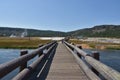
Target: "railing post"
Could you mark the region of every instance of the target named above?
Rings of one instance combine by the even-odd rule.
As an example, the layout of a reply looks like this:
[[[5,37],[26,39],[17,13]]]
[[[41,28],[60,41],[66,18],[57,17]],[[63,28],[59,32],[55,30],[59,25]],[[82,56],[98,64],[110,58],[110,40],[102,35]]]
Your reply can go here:
[[[43,50],[38,54],[38,58],[39,57],[43,54]]]
[[[92,52],[92,57],[97,60],[100,60],[99,56],[99,52],[95,51]],[[99,75],[99,72],[97,70],[92,67],[93,68],[91,68],[93,72],[97,75]]]
[[[82,46],[76,46],[80,49],[82,49]]]
[[[27,62],[24,62],[20,67],[20,71],[18,72],[20,72],[25,68],[27,67]],[[20,56],[22,56],[28,53],[28,51],[27,50],[23,50],[20,52]]]
[[[38,54],[38,58],[39,57],[43,54],[43,50]],[[38,48],[43,46],[43,44],[40,44],[38,47]]]
[[[72,43],[71,44],[75,46],[77,45],[73,43]],[[74,48],[71,47],[71,48],[74,52]]]
[[[39,44],[38,48],[39,47],[42,47],[43,45],[44,44]]]
[[[96,59],[96,60],[100,60],[99,56],[99,52],[97,51],[93,51],[92,53],[92,57]]]
[[[76,44],[72,43],[70,44],[74,45]]]
[[[77,55],[80,57],[78,58],[82,58],[82,57],[77,51]],[[80,49],[82,49],[82,46],[76,46]]]

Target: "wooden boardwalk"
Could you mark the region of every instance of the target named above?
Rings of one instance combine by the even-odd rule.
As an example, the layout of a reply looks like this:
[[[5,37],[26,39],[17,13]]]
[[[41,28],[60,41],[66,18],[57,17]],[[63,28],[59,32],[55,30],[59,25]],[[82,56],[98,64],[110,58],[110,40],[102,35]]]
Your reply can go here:
[[[64,44],[60,43],[59,41],[58,45],[56,41],[49,43],[35,50],[29,54],[24,55],[15,59],[0,65],[0,80],[12,71],[20,66],[21,67],[23,68],[24,66],[24,69],[14,77],[13,78],[12,80],[120,80],[120,74],[119,72],[104,64],[97,60],[95,60],[100,58],[98,56],[99,54],[95,52],[91,55],[95,54],[93,55],[95,56],[91,56],[87,53],[83,51],[77,47],[64,41]],[[26,67],[27,63],[31,59],[35,58],[36,55],[36,57],[39,55],[38,59],[37,59],[31,64]],[[21,54],[26,53],[28,52],[26,51],[22,51]],[[71,49],[66,48],[65,45],[69,47]],[[93,68],[92,70],[88,67],[92,67]],[[88,64],[88,65],[84,62],[85,60]],[[101,74],[100,76],[96,75],[96,74]],[[95,69],[99,72],[97,72],[93,69]],[[95,74],[94,72],[96,72],[97,73]],[[77,56],[76,54],[77,52]],[[81,60],[80,58],[81,56]],[[5,80],[7,80],[6,78]]]
[[[57,46],[56,52],[51,65],[49,72],[47,76],[46,80],[89,80],[89,79],[82,70],[76,62],[76,59],[75,61],[74,57],[67,49],[62,43],[58,43],[58,48]]]

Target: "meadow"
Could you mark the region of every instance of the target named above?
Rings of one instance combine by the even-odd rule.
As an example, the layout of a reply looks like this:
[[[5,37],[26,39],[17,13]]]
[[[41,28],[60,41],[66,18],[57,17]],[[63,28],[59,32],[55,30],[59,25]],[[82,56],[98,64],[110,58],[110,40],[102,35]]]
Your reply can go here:
[[[41,45],[45,44],[49,42],[51,42],[51,40],[42,40],[38,38],[40,37],[32,37],[28,38],[30,37],[20,38],[16,38],[4,37],[0,37],[0,48],[5,48],[5,49],[9,48],[18,49],[27,49],[25,48],[30,49],[38,48],[39,45]]]
[[[107,49],[116,50],[120,50],[120,44],[114,43],[105,43],[99,42],[87,41],[83,41],[75,39],[74,40],[70,39],[72,40],[69,40],[69,42],[75,44],[76,45],[80,44],[83,48],[92,49]]]

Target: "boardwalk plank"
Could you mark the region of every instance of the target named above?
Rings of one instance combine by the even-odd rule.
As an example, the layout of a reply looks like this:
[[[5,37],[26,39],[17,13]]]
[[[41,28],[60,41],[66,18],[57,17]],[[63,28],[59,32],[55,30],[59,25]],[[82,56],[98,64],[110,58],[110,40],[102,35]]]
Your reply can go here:
[[[78,65],[75,60],[73,56],[62,43],[59,43],[57,48],[56,51],[55,55],[53,60],[48,74],[46,80],[90,80],[88,78],[82,70]]]

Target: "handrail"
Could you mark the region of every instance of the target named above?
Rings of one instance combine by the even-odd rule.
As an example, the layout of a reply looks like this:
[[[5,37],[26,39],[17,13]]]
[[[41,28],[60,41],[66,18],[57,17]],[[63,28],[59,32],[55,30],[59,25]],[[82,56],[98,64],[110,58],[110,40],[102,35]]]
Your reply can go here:
[[[64,42],[66,45],[71,47],[72,48],[78,52],[76,53],[78,53],[82,56],[83,56],[86,62],[97,70],[102,76],[108,80],[120,80],[120,73],[117,71],[106,65],[99,61],[98,61],[92,57],[87,54],[87,53],[81,50],[75,46],[68,43],[64,41]]]
[[[51,52],[51,50],[57,45],[56,44],[52,45],[47,51],[46,54],[42,54],[40,57],[31,64],[26,68],[14,77],[12,80],[26,80],[32,72],[38,65],[41,61],[46,55],[47,54]]]
[[[65,45],[70,52],[72,53],[76,60],[78,64],[83,70],[88,77],[92,80],[101,80],[91,69],[86,65],[88,64],[86,64],[82,61],[83,60],[79,58],[69,47]]]
[[[75,46],[64,41],[65,44],[70,47],[77,51],[78,53],[84,57],[87,55],[90,55],[88,54],[82,50]]]
[[[107,79],[110,80],[120,80],[120,73],[119,72],[104,64],[97,60],[96,60],[93,58],[89,56],[86,56],[85,59],[89,64],[93,67],[101,74]]]
[[[0,65],[0,78],[4,77],[6,75],[21,65],[25,62],[31,59],[37,55],[38,54],[40,54],[40,52],[49,47],[55,43],[57,42],[54,42],[56,41],[52,42],[41,47],[37,49],[29,54],[24,55],[17,58],[8,62],[1,64]]]

